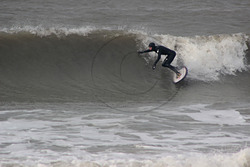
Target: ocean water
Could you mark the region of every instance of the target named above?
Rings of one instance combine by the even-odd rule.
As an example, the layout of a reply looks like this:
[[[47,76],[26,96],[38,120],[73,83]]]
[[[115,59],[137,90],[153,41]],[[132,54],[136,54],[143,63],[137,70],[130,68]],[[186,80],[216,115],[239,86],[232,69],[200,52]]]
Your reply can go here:
[[[250,167],[250,77],[249,64],[250,4],[249,0],[236,0],[158,1],[81,1],[77,0],[67,1],[28,1],[9,1],[1,0],[0,6],[0,167],[59,167],[76,166],[97,167],[101,166],[110,167],[215,167]],[[172,72],[158,64],[156,70],[152,70],[152,65],[156,58],[156,53],[138,55],[136,51],[146,49],[150,42],[165,46],[176,51],[177,55],[172,64],[179,67],[185,65],[188,69],[188,75],[184,81],[178,84],[172,82]]]

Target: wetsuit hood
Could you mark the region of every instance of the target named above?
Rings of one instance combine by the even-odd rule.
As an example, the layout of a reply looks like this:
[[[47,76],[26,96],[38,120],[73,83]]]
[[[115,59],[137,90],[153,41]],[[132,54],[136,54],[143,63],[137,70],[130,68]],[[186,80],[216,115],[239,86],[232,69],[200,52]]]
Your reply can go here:
[[[152,47],[152,50],[155,51],[156,51],[156,48],[155,43],[151,43],[150,42],[149,47]]]

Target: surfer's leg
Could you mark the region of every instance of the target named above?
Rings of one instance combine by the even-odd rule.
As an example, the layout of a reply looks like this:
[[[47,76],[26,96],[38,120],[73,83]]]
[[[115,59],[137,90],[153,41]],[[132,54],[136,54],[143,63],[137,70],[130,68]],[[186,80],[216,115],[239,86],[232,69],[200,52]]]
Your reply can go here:
[[[170,55],[166,58],[165,59],[162,64],[163,67],[166,67],[170,69],[176,73],[178,76],[180,74],[176,68],[177,67],[172,66],[171,64],[175,56],[175,54],[172,54]]]
[[[175,69],[177,68],[169,64],[166,64],[164,65],[163,66],[168,68],[175,72],[178,76],[179,74],[179,73],[177,69]]]

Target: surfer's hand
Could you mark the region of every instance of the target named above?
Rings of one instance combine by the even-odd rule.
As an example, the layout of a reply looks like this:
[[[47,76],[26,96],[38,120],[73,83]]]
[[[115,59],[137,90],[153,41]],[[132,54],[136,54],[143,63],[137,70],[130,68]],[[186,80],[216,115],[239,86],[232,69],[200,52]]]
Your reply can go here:
[[[154,71],[156,67],[156,65],[153,65],[152,68]]]
[[[140,51],[137,51],[138,54],[142,54],[144,52]]]

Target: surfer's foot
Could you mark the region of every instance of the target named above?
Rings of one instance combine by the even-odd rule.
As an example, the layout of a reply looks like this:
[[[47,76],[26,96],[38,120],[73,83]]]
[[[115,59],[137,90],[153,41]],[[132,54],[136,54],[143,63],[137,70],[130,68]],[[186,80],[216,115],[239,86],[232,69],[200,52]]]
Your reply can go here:
[[[182,74],[178,72],[177,74],[176,72],[176,78],[178,79],[181,75]]]

